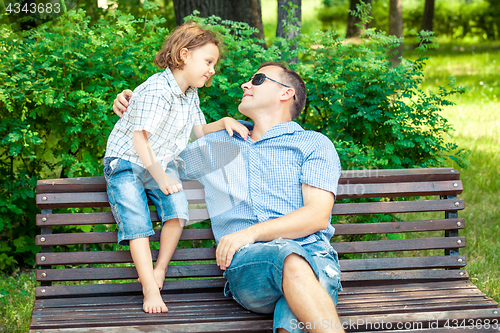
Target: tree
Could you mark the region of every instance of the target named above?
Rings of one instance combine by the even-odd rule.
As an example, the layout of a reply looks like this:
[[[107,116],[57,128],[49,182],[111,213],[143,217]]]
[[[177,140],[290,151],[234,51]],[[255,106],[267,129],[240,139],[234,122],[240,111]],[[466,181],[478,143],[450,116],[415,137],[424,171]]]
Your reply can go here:
[[[390,0],[389,25],[389,35],[393,35],[399,38],[401,38],[403,34],[403,27],[402,4],[402,0]],[[394,50],[398,52],[390,59],[394,67],[400,64],[400,58],[403,54],[403,45],[401,42],[398,47]]]
[[[291,39],[297,36],[299,30],[301,26],[301,0],[278,0],[278,13],[277,22],[276,37],[280,37],[284,38]],[[283,21],[287,21],[288,11],[290,7],[289,3],[291,3],[293,8],[291,9],[293,13],[293,17],[298,19],[292,24],[294,25],[299,28],[299,29],[289,29],[288,33],[285,34],[285,26],[283,25]],[[293,5],[297,6],[296,9]]]
[[[176,22],[177,26],[183,24],[183,18],[191,14],[196,10],[200,12],[200,17],[207,17],[214,15],[226,20],[245,22],[251,26],[259,30],[259,33],[255,36],[260,39],[265,39],[262,18],[261,4],[260,0],[237,0],[239,1],[223,0],[214,1],[208,0],[193,0],[189,1],[181,0],[173,0]]]
[[[433,31],[433,24],[434,14],[435,0],[426,0],[425,3],[423,18],[422,23],[422,30],[429,31]]]
[[[350,10],[348,14],[348,21],[347,25],[346,38],[356,37],[361,35],[362,31],[361,30],[357,25],[361,24],[361,22],[360,18],[352,14],[357,10],[357,5],[361,4],[361,0],[351,0],[350,3]],[[366,24],[362,24],[362,26],[366,29],[371,27],[370,23]],[[366,4],[372,4],[372,0],[364,0],[363,2]],[[371,6],[370,9],[370,14],[369,14],[371,17]]]

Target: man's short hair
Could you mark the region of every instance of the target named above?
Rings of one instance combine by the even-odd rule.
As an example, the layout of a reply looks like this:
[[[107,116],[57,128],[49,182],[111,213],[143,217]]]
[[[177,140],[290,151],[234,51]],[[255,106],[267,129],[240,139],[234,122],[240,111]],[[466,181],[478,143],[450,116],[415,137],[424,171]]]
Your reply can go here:
[[[295,91],[295,95],[296,99],[293,101],[292,107],[290,111],[292,120],[298,117],[301,113],[305,106],[307,95],[305,84],[301,77],[295,72],[290,69],[285,65],[277,62],[265,62],[259,66],[258,70],[268,66],[275,66],[280,68],[284,71],[281,77],[285,84],[290,85]]]

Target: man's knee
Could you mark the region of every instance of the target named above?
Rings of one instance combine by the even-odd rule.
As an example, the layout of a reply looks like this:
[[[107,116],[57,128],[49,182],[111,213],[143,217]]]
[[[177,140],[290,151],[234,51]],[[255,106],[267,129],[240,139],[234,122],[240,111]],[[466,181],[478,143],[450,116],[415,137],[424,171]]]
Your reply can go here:
[[[302,277],[312,277],[316,278],[315,274],[309,263],[301,256],[295,253],[292,253],[285,258],[283,265],[283,279],[288,279],[286,278],[294,279]]]

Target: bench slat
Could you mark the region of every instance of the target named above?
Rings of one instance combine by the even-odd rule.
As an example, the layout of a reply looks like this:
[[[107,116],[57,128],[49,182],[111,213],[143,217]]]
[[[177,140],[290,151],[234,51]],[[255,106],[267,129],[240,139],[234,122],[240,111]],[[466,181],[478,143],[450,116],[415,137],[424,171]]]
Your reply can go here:
[[[348,183],[352,184],[361,183],[389,183],[412,182],[444,181],[451,180],[459,180],[460,172],[453,168],[414,168],[410,169],[388,169],[366,170],[346,170],[341,172],[341,177],[338,184],[343,184]]]
[[[485,320],[486,319],[500,319],[500,315],[497,310],[496,313],[491,309],[479,309],[467,310],[426,312],[406,313],[394,314],[372,315],[362,315],[358,314],[353,316],[342,316],[340,321],[348,323],[356,323],[359,319],[364,320],[365,323],[369,322],[372,323],[381,323],[383,320],[385,324],[392,323],[395,329],[398,322],[419,322],[424,323],[437,322],[441,327],[448,321],[456,320],[460,322],[465,319]],[[361,325],[356,328],[360,329]],[[412,333],[415,329],[411,329]]]
[[[379,202],[357,203],[346,203],[334,204],[332,211],[333,215],[379,214],[438,211],[464,210],[464,199],[445,199],[443,200],[429,200],[407,201]],[[109,207],[106,193],[77,193],[73,194],[57,194],[37,195],[37,207],[45,209],[58,208]],[[195,200],[195,202],[201,203],[202,201]],[[42,201],[45,196],[47,201]],[[204,191],[198,190],[190,190],[193,191]]]
[[[433,256],[431,257],[412,257],[340,260],[340,266],[342,274],[354,271],[361,271],[405,270],[410,269],[414,270],[432,268],[460,268],[465,266],[466,261],[464,256]],[[97,268],[48,269],[41,269],[37,271],[37,281],[73,281],[96,280],[112,280],[135,279],[138,277],[135,267],[99,267]],[[208,277],[221,276],[222,272],[216,264],[191,264],[189,265],[170,265],[166,277],[171,278],[202,277]]]
[[[44,227],[50,226],[73,225],[88,225],[111,224],[117,224],[111,212],[103,212],[101,213],[73,213],[51,214],[38,214],[36,217],[37,226]],[[189,211],[190,222],[208,220],[209,218],[208,212],[206,208],[198,209],[190,208]],[[152,222],[160,222],[156,211],[150,211],[150,217]]]
[[[362,312],[367,315],[374,314],[388,314],[429,311],[446,310],[446,311],[464,309],[469,303],[470,309],[489,308],[493,307],[491,300],[486,300],[480,295],[455,298],[451,295],[445,298],[433,298],[433,293],[425,299],[403,296],[380,301],[373,297],[371,304],[362,303],[358,304],[340,301],[337,308],[338,312],[346,316]],[[34,320],[42,320],[49,322],[65,321],[69,319],[84,321],[102,321],[102,315],[105,310],[109,313],[105,320],[125,318],[141,320],[150,317],[142,313],[142,300],[140,296],[130,297],[128,304],[99,304],[92,306],[68,305],[65,313],[56,308],[43,308],[32,316]],[[168,321],[177,321],[194,315],[198,317],[226,315],[230,314],[235,318],[248,315],[250,312],[236,305],[232,300],[227,298],[221,299],[216,298],[194,302],[186,302],[182,298],[176,301],[169,299],[166,294],[163,298],[170,310],[168,316]],[[217,306],[210,306],[216,304]]]
[[[127,263],[133,263],[130,251],[87,251],[85,252],[61,252],[37,254],[37,265],[67,265],[96,264]],[[171,261],[211,260],[215,260],[215,248],[188,248],[186,249],[176,249],[172,257]],[[152,258],[153,261],[157,261],[159,250],[151,250]]]
[[[87,233],[75,233],[61,234],[37,235],[35,239],[37,246],[43,246],[63,245],[84,244],[115,243],[117,242],[117,232],[91,232]],[[211,229],[184,229],[181,236],[180,240],[212,240],[214,237]],[[154,235],[150,236],[150,241],[160,241],[160,231],[156,230]]]
[[[444,281],[449,282],[459,281],[464,283],[468,283],[468,273],[464,270],[413,270],[411,271],[372,271],[342,272],[341,277],[342,283],[344,287],[359,285],[363,287],[376,284],[382,281],[392,286],[396,283],[417,283],[422,282],[429,283],[432,281]],[[102,295],[119,295],[142,294],[142,286],[138,283],[115,283],[113,284],[96,284],[36,287],[35,291],[37,299],[42,299],[56,297],[78,297]],[[212,279],[179,280],[173,281],[166,281],[163,286],[163,292],[170,292],[182,290],[186,291],[195,289],[210,290],[220,288],[221,292],[226,279],[218,278]]]
[[[345,287],[339,293],[339,298],[342,302],[350,304],[359,303],[369,303],[373,298],[393,300],[402,297],[425,297],[434,298],[442,296],[450,297],[451,294],[455,295],[484,296],[477,287],[468,281],[442,281],[440,282],[434,282],[415,284],[412,283],[387,286]],[[116,292],[111,294],[113,297],[106,296],[61,298],[45,299],[36,306],[35,309],[41,308],[48,309],[79,305],[83,307],[93,307],[93,306],[117,304],[127,305],[131,299],[143,297],[140,288],[131,288],[128,296],[117,296]],[[163,291],[163,297],[170,302],[188,302],[227,299],[220,290],[215,291],[180,293],[165,293],[165,288]],[[182,282],[190,282],[195,281],[199,282],[208,281],[213,281],[224,282],[225,278],[216,280],[190,280]],[[166,284],[177,283],[181,281],[167,281]],[[136,283],[127,283],[126,285],[134,286],[139,285]],[[223,284],[218,285],[222,288]]]
[[[36,199],[37,207],[42,209],[65,208],[74,208],[97,207],[109,207],[107,192],[84,192],[82,193],[55,193],[37,194]],[[200,189],[186,189],[185,191],[189,204],[205,203],[204,196],[204,190]],[[148,203],[152,206],[152,202]]]
[[[413,169],[350,170],[342,171],[339,184],[378,183],[420,182],[459,180],[460,174],[458,170],[451,168],[417,168]],[[79,192],[106,192],[106,183],[104,177],[80,177],[78,178],[50,179],[37,181],[37,193],[56,193]],[[195,181],[183,181],[183,187],[186,189],[192,189],[203,188],[199,182]]]
[[[205,333],[210,332],[214,333],[221,332],[244,332],[267,333],[272,332],[273,323],[271,319],[265,320],[248,320],[244,322],[239,321],[235,322],[230,321],[226,322],[196,323],[160,325],[156,324],[135,326],[134,325],[125,327],[121,326],[109,327],[92,327],[92,333],[143,333],[147,332],[154,333]],[[51,328],[48,330],[40,329],[34,326],[29,332],[34,333],[38,332],[43,333],[53,332],[54,333],[65,333],[69,332],[80,333],[89,333],[89,328],[82,328],[61,329]]]
[[[375,234],[392,233],[415,232],[433,231],[463,229],[465,225],[464,219],[461,218],[457,219],[442,219],[419,221],[397,222],[362,223],[348,224],[334,224],[335,230],[335,236],[346,235],[354,235]]]
[[[457,180],[453,181],[400,183],[362,184],[349,184],[339,185],[337,195],[337,199],[352,198],[365,198],[398,197],[429,196],[434,195],[457,195],[463,192],[463,186],[461,181]],[[67,193],[51,193],[37,194],[37,206],[40,208],[57,208],[80,207],[109,207],[107,192],[69,192]],[[205,198],[204,190],[200,189],[185,189],[186,197],[190,203],[203,203]]]
[[[376,331],[379,333],[472,333],[471,328],[449,328],[453,325],[451,323],[448,327],[430,328],[422,329],[418,329],[404,330],[406,329]],[[483,327],[479,328],[475,328],[473,332],[476,333],[498,333],[498,329],[494,329],[491,324],[488,329]],[[361,331],[357,333],[369,333],[367,332],[373,333],[373,331]],[[407,327],[411,327],[411,323],[410,325]]]
[[[339,255],[345,254],[379,252],[404,251],[412,251],[434,249],[447,249],[461,247],[465,246],[465,238],[461,237],[454,238],[426,239],[400,240],[372,241],[341,243],[331,243]],[[133,262],[129,251],[87,251],[83,252],[66,252],[38,253],[36,256],[37,265],[71,265],[94,264],[131,263]],[[176,249],[172,257],[171,261],[186,261],[215,260],[215,248],[191,248],[189,249]],[[156,262],[158,255],[158,250],[151,250],[152,260]],[[450,267],[449,265],[443,266],[442,262],[436,261],[433,263],[442,265],[435,268]],[[402,258],[393,258],[398,262]],[[434,267],[430,261],[428,267]],[[458,239],[462,242],[459,246],[457,242]],[[456,260],[454,255],[450,260]],[[390,258],[380,258],[385,260]]]
[[[368,198],[391,197],[406,197],[421,196],[444,195],[457,195],[463,192],[463,185],[461,181],[456,180],[454,181],[428,182],[408,182],[400,183],[346,184],[338,186],[337,199],[356,198]]]
[[[57,327],[104,326],[117,321],[121,324],[146,323],[157,320],[158,324],[175,323],[183,318],[188,318],[190,322],[213,320],[219,322],[233,317],[233,319],[268,317],[245,311],[235,303],[228,304],[226,300],[214,301],[201,306],[192,307],[183,302],[169,304],[170,311],[168,315],[156,316],[147,315],[142,312],[142,302],[140,296],[130,300],[130,307],[125,308],[112,306],[104,307],[91,307],[84,310],[85,318],[78,312],[80,308],[76,306],[61,309],[58,313],[51,312],[45,317],[42,311],[35,314],[33,326],[36,327],[38,321],[43,321],[47,327]],[[401,306],[398,301],[391,304],[385,302],[381,304],[375,302],[372,307],[360,306],[352,306],[339,301],[338,312],[343,322],[360,324],[360,319],[364,319],[364,324],[369,327],[369,323],[393,323],[413,321],[423,323],[420,327],[429,325],[434,321],[442,327],[448,319],[462,319],[466,311],[469,318],[483,319],[496,319],[500,316],[492,310],[494,306],[490,301],[483,301],[477,300],[469,300],[473,308],[465,310],[463,308],[468,305],[466,300],[457,302],[453,305],[450,300],[438,302],[422,302],[406,308]],[[219,312],[221,307],[227,310],[223,313]],[[362,325],[357,325],[358,330]],[[363,315],[358,314],[362,311]]]
[[[138,277],[135,267],[102,267],[100,268],[88,268],[66,269],[45,269],[37,270],[36,274],[38,281],[80,281],[103,280],[112,280],[137,279]],[[188,278],[221,276],[222,272],[216,264],[206,264],[202,265],[170,265],[165,277],[172,278]],[[46,276],[42,276],[45,272]]]
[[[379,202],[358,203],[334,204],[332,211],[332,215],[353,215],[376,214],[405,213],[441,211],[464,210],[464,199],[445,199],[443,200],[429,200],[407,201]]]
[[[43,227],[50,226],[73,225],[88,225],[111,224],[117,224],[111,212],[103,212],[101,213],[73,213],[51,214],[38,214],[36,217],[36,222],[38,226]],[[195,208],[190,208],[189,211],[190,222],[208,220],[209,218],[208,212],[206,208],[197,209]],[[150,217],[152,222],[160,222],[156,211],[150,211]]]
[[[359,259],[343,259],[339,261],[342,274],[345,272],[364,271],[372,271],[395,270],[399,269],[404,270],[411,269],[415,270],[422,269],[453,268],[460,268],[465,267],[466,263],[465,255],[457,255],[455,256],[439,256],[417,257],[399,257],[381,258]]]
[[[353,224],[334,224],[335,230],[335,235],[373,234],[383,233],[415,232],[460,229],[464,229],[464,218],[457,219],[440,219],[420,221],[397,222],[393,222]],[[105,213],[51,214],[38,214],[36,218],[37,225],[41,227],[51,226],[74,225],[91,225],[112,224],[116,223],[111,212],[103,212]],[[207,209],[189,209],[190,221],[199,220],[206,220],[209,218]],[[150,214],[152,222],[159,222],[156,211],[151,211]],[[189,229],[185,229],[184,232]]]
[[[356,242],[346,242],[332,243],[332,246],[336,249],[339,254],[366,253],[381,252],[404,251],[413,251],[437,249],[448,249],[461,248],[465,246],[465,237],[447,237],[445,238],[411,239],[393,240],[366,241]]]

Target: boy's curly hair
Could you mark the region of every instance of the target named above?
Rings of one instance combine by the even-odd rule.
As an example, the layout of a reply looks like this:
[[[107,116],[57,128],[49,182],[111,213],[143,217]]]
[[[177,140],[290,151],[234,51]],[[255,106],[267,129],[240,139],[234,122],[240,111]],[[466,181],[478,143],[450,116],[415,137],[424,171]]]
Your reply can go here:
[[[217,38],[214,32],[204,29],[192,22],[189,21],[178,27],[166,40],[161,51],[157,53],[154,61],[155,65],[162,69],[169,67],[171,70],[183,68],[184,62],[180,56],[180,50],[184,48],[192,50],[202,47],[210,43],[212,43],[219,47],[220,42]]]

